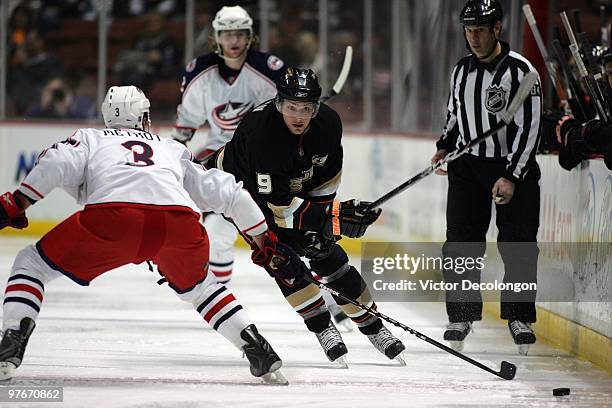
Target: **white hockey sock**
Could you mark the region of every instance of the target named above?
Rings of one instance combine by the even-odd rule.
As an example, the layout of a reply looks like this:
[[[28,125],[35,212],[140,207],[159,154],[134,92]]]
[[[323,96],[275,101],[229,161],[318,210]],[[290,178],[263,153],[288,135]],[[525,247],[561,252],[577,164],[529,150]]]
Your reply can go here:
[[[247,343],[240,338],[240,333],[244,328],[253,323],[240,303],[226,286],[217,282],[213,274],[209,273],[205,280],[186,293],[177,294],[183,300],[192,303],[197,311],[214,329],[240,349]]]
[[[216,277],[218,282],[223,283],[228,283],[231,279],[234,263],[234,243],[237,237],[237,229],[233,224],[225,219],[219,214],[208,214],[204,220],[204,225],[209,237],[210,248],[209,271],[213,273]]]
[[[25,317],[29,317],[36,320],[41,308],[44,296],[44,288],[45,284],[63,275],[57,271],[53,270],[43,261],[35,247],[33,245],[29,245],[18,253],[16,257],[7,282],[4,298],[3,311],[3,331],[10,329],[19,329],[21,320]]]

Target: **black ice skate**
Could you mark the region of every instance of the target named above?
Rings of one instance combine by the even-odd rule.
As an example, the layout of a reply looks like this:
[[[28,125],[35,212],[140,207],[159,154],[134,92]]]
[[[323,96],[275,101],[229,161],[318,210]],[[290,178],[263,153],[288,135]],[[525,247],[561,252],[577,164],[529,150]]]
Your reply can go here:
[[[321,332],[315,334],[327,357],[332,362],[337,362],[341,367],[348,368],[345,356],[348,351],[337,328],[330,321],[327,327]]]
[[[242,348],[246,356],[250,363],[250,371],[253,376],[262,378],[269,383],[284,385],[289,385],[287,380],[279,369],[282,365],[282,361],[272,348],[270,344],[266,341],[264,337],[259,334],[255,325],[251,324],[240,332],[240,337],[248,343]]]
[[[465,322],[453,322],[449,323],[445,332],[444,333],[444,340],[448,341],[452,349],[459,352],[463,350],[464,346],[464,341],[468,334],[473,331],[472,326],[472,322],[467,321]]]
[[[35,323],[33,319],[26,317],[20,321],[20,329],[7,329],[4,334],[0,343],[0,380],[8,380],[12,378],[15,369],[21,365],[28,340],[35,327]]]
[[[402,365],[406,365],[405,361],[401,353],[406,349],[402,342],[391,333],[386,327],[382,326],[380,330],[377,333],[368,335],[367,336],[370,341],[375,347],[378,350],[390,359],[398,361]]]
[[[530,323],[526,323],[518,320],[508,321],[508,326],[511,334],[515,343],[518,347],[518,351],[520,355],[527,355],[530,345],[536,343],[536,337]]]

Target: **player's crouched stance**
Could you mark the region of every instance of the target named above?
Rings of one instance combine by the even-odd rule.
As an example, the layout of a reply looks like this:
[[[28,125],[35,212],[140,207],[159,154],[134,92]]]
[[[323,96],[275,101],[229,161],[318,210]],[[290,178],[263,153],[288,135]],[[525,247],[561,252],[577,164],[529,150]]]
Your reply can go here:
[[[333,289],[376,310],[376,306],[365,282],[356,268],[350,264],[347,254],[336,242],[341,236],[359,239],[380,215],[380,209],[369,209],[368,203],[352,200],[341,202],[334,200],[341,180],[343,158],[342,137],[342,125],[339,115],[329,106],[320,102],[321,90],[316,74],[312,70],[289,67],[277,82],[277,97],[256,107],[243,118],[230,141],[208,161],[208,167],[217,167],[232,174],[244,184],[261,208],[270,227],[282,242],[290,246],[298,255],[308,258],[310,270],[320,277]],[[298,276],[284,276],[269,269],[286,300],[303,319],[306,326],[316,337],[329,360],[347,366],[344,356],[349,352],[340,333],[332,322],[330,314],[318,286]],[[370,314],[365,310],[336,297],[335,302],[381,354],[404,365],[401,353],[405,350],[404,344],[389,331],[378,317]],[[308,269],[304,276],[311,274]]]
[[[198,221],[200,211],[213,211],[231,217],[243,233],[251,237],[259,264],[274,264],[275,272],[291,274],[291,268],[301,268],[299,263],[290,264],[291,250],[279,243],[268,229],[263,215],[249,195],[232,176],[214,169],[210,171],[191,161],[191,152],[180,143],[149,133],[149,100],[134,86],[110,87],[102,106],[106,129],[79,129],[65,141],[54,145],[42,153],[36,165],[15,192],[0,195],[0,229],[8,226],[19,229],[27,227],[26,208],[43,198],[56,187],[63,188],[86,206],[41,238],[38,242],[23,249],[16,257],[7,283],[3,308],[3,335],[0,345],[0,380],[10,379],[22,362],[26,346],[42,304],[45,286],[54,279],[65,276],[84,286],[103,273],[126,264],[152,260],[181,299],[192,304],[199,314],[218,332],[246,354],[253,375],[275,383],[288,383],[279,370],[283,362],[259,332],[240,303],[228,288],[218,282],[212,273],[208,273],[209,242],[206,232]]]

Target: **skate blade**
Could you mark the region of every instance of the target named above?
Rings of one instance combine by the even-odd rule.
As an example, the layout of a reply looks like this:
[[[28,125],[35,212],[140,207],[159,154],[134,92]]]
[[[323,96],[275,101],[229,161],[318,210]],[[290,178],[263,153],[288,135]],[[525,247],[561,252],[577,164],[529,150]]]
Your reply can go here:
[[[346,356],[347,355],[344,355],[337,358],[337,359],[333,361],[333,364],[337,366],[339,368],[346,369],[350,368],[348,366],[348,362]]]
[[[464,348],[464,341],[450,340],[449,343],[451,348],[456,351],[459,352],[461,352]]]
[[[7,362],[0,362],[0,381],[5,381],[10,380],[13,376],[16,367],[13,363]]]
[[[404,353],[401,353],[399,354],[393,358],[394,359],[392,360],[397,362],[399,366],[407,366],[407,364],[404,357]]]
[[[521,344],[519,345],[518,346],[518,351],[519,355],[526,356],[528,355],[530,344]]]
[[[279,369],[276,370],[269,373],[265,374],[261,377],[266,383],[276,385],[288,385],[289,383],[285,376],[283,374]]]

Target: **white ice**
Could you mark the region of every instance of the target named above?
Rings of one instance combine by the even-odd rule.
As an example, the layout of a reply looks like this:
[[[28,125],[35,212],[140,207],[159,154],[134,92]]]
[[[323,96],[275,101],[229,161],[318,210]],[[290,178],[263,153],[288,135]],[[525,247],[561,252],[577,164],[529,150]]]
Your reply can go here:
[[[378,407],[465,406],[577,407],[612,406],[612,378],[599,368],[540,342],[533,346],[528,357],[519,356],[505,326],[492,319],[477,323],[465,346],[464,353],[497,370],[502,359],[512,362],[518,366],[516,379],[508,381],[493,376],[395,327],[390,328],[407,346],[406,367],[399,367],[375,350],[365,337],[357,332],[343,333],[348,349],[349,369],[338,369],[328,362],[316,340],[285,301],[277,287],[264,271],[252,265],[246,251],[239,252],[231,287],[261,331],[284,361],[282,370],[290,382],[289,386],[268,386],[249,374],[247,362],[233,346],[210,328],[189,305],[182,303],[168,287],[155,284],[158,276],[150,273],[145,265],[130,265],[108,273],[97,279],[88,287],[80,287],[68,279],[59,279],[47,285],[44,304],[22,365],[13,379],[4,386],[63,386],[64,402],[17,404],[11,406],[92,407],[282,407]],[[439,341],[445,324],[444,305],[439,303],[385,303],[378,306],[382,312]],[[0,281],[4,288],[15,253],[35,238],[0,237]],[[551,390],[557,387],[571,387],[570,397],[554,397]]]

